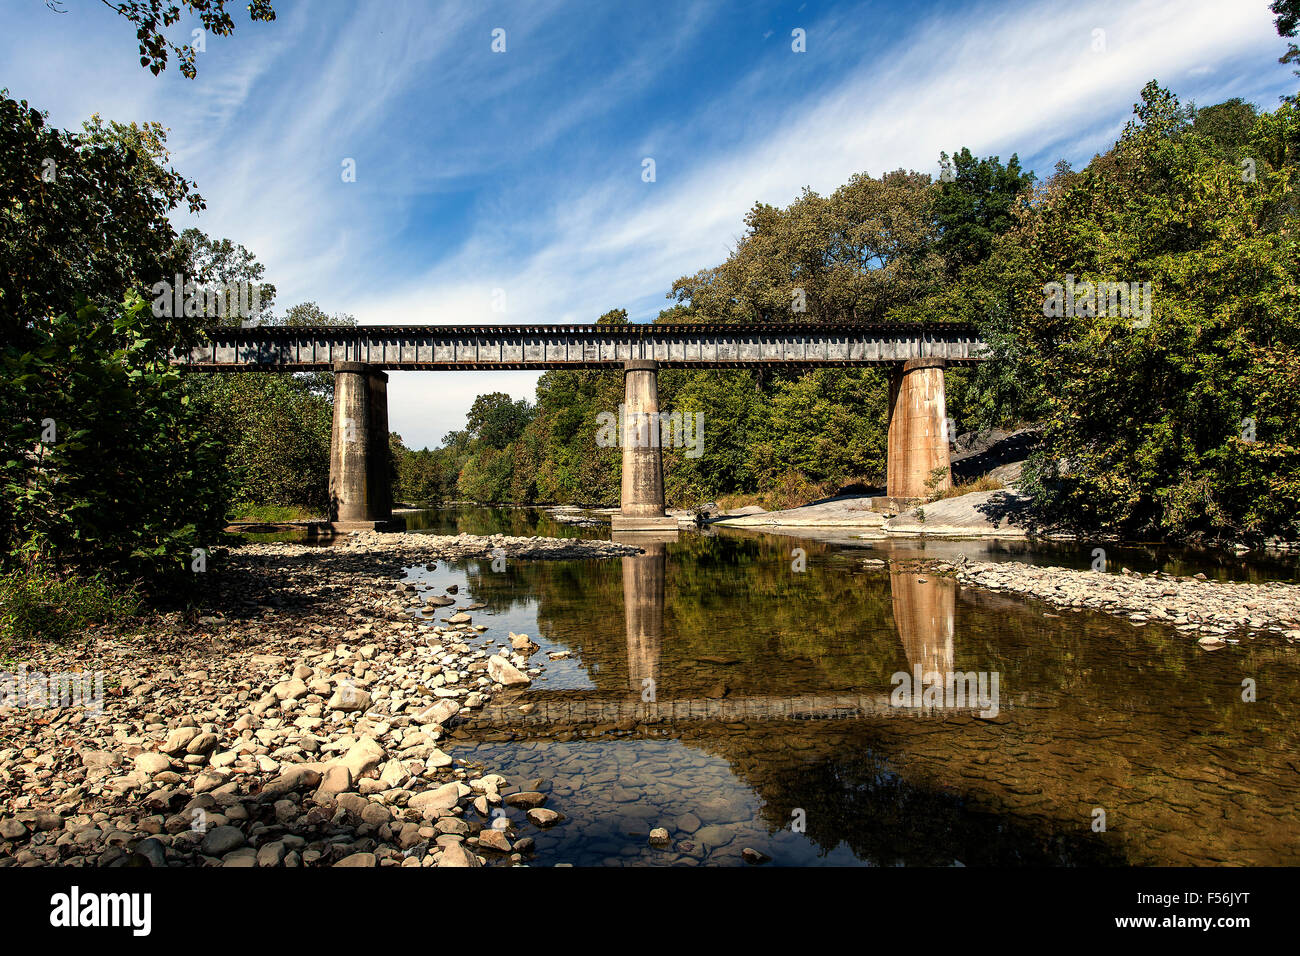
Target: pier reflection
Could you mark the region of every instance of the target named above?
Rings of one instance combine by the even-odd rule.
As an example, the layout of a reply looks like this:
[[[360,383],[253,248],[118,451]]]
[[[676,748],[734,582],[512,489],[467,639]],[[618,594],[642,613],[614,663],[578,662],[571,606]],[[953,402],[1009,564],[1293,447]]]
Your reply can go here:
[[[894,622],[911,670],[924,675],[935,673],[946,675],[954,671],[954,628],[957,585],[954,580],[912,573],[890,571],[890,583]]]
[[[643,553],[621,557],[629,687],[639,696],[648,687],[657,688],[660,682],[660,667],[663,650],[667,555],[668,544],[677,540],[677,532],[661,533],[627,532],[613,534],[613,540],[643,548]]]
[[[669,574],[669,546],[678,540],[677,533],[641,533],[615,533],[613,540],[642,548],[642,553],[620,557],[626,653],[627,687],[636,699],[664,699],[662,680],[665,652],[666,585]],[[911,671],[924,675],[952,673],[955,665],[955,617],[957,584],[950,579],[903,571],[891,571],[888,576],[892,607],[894,629]],[[798,694],[807,697],[809,688],[781,687],[780,675],[768,675],[768,687],[787,696]],[[676,660],[673,647],[667,650],[669,660]],[[647,687],[654,687],[654,695],[643,695]],[[703,695],[698,687],[693,689],[692,697]],[[884,684],[875,691],[886,692]]]

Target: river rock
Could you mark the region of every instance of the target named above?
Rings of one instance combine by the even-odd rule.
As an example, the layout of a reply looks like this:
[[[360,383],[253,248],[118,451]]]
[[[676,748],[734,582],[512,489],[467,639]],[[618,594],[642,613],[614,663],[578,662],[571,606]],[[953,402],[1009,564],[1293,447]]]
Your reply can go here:
[[[211,753],[216,747],[218,743],[218,739],[215,733],[207,732],[209,733],[201,733],[194,737],[185,747],[185,753],[193,755],[206,755]]]
[[[508,687],[515,686],[528,686],[532,681],[505,658],[499,655],[494,655],[488,659],[488,676],[494,681]]]
[[[546,802],[546,795],[537,791],[522,791],[504,796],[505,803],[510,806],[529,809],[541,806]]]
[[[427,815],[456,806],[461,798],[469,795],[472,791],[467,787],[457,781],[453,781],[430,791],[423,792],[412,797],[408,802],[408,806]]]
[[[186,751],[188,744],[201,733],[197,727],[178,727],[171,731],[160,749],[162,753],[172,756],[176,756]]]
[[[86,751],[81,754],[82,763],[88,770],[105,769],[116,767],[121,764],[122,758],[120,754],[106,751]]]
[[[512,847],[504,831],[493,828],[488,828],[481,831],[478,836],[480,847],[502,853],[508,853],[512,851]]]
[[[161,754],[145,752],[136,756],[134,763],[136,769],[150,777],[170,768],[171,762],[167,756]]]
[[[212,856],[220,856],[232,850],[242,846],[245,842],[244,834],[237,827],[229,825],[224,825],[210,828],[202,839],[201,846],[203,853]]]
[[[482,865],[476,856],[462,843],[455,843],[444,848],[437,867],[481,867]]]
[[[359,778],[369,771],[378,766],[385,756],[384,748],[369,736],[363,736],[350,748],[344,756],[337,761],[348,769],[353,779]]]
[[[419,714],[419,719],[426,722],[441,725],[452,719],[460,711],[460,705],[451,699],[444,699],[426,709]]]
[[[538,827],[546,828],[557,824],[561,822],[565,819],[564,815],[556,811],[542,807],[529,809],[526,814],[528,820]]]
[[[156,837],[150,837],[140,841],[135,847],[133,852],[153,867],[160,868],[167,866],[165,847]]]
[[[331,710],[346,712],[366,711],[371,705],[371,696],[368,691],[357,687],[345,686],[337,689],[328,701],[327,708]]]
[[[351,789],[353,782],[352,774],[346,766],[340,763],[334,763],[326,767],[319,786],[315,794],[315,798],[318,803],[330,803],[339,795]]]
[[[264,796],[272,797],[293,791],[311,789],[317,787],[321,783],[322,775],[319,771],[313,768],[301,766],[296,766],[289,769],[268,783],[261,791]]]
[[[7,818],[0,822],[0,837],[9,840],[17,840],[26,836],[28,831],[26,825],[19,821],[13,818]]]

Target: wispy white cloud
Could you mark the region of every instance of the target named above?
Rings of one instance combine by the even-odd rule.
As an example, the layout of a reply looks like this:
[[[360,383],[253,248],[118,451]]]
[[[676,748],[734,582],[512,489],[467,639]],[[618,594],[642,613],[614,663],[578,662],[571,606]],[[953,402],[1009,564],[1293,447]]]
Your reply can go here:
[[[699,2],[639,12],[634,26],[555,1],[484,9],[467,5],[281,3],[275,25],[239,23],[234,39],[211,39],[196,81],[153,77],[134,66],[132,32],[106,10],[39,44],[0,43],[14,75],[43,93],[58,122],[73,126],[95,109],[117,118],[161,118],[171,129],[177,163],[210,201],[198,226],[253,248],[279,287],[281,307],[309,298],[368,323],[586,322],[619,305],[641,318],[654,315],[673,279],[724,259],[754,201],[787,204],[805,185],[828,192],[860,170],[878,174],[901,166],[937,172],[937,154],[967,145],[979,155],[1017,153],[1046,172],[1059,156],[1080,164],[1111,143],[1144,83],[1153,77],[1202,103],[1237,95],[1266,104],[1291,85],[1266,0],[1224,4],[1209,0],[948,5],[916,21],[881,31],[857,3],[804,13],[808,53],[789,51],[789,16],[775,8],[734,28],[739,13]],[[529,396],[536,376],[526,373],[395,374],[390,392],[390,421],[409,443],[431,443],[458,427],[475,394],[495,390]],[[490,29],[507,27],[509,53],[490,53]],[[356,158],[358,182],[345,185],[339,176],[343,158]],[[657,182],[641,182],[641,157],[656,158]],[[492,289],[505,289],[508,311],[492,311]],[[1094,30],[1104,30],[1105,51],[1094,50]]]
[[[1147,79],[1186,76],[1189,64],[1208,64],[1211,72],[1244,57],[1266,65],[1279,47],[1264,3],[1228,15],[1219,3],[1153,2],[1136,5],[1105,4],[1063,13],[1048,5],[990,14],[987,8],[925,22],[895,42],[888,57],[863,62],[817,102],[800,103],[771,116],[745,140],[694,159],[687,168],[660,165],[657,183],[640,183],[636,161],[612,178],[557,192],[550,210],[515,228],[549,236],[521,260],[504,260],[472,237],[460,251],[398,287],[379,289],[357,301],[356,312],[366,322],[396,315],[409,322],[588,321],[609,308],[663,295],[674,278],[723,259],[747,208],[756,200],[785,204],[805,185],[829,191],[859,170],[879,173],[897,167],[934,169],[939,152],[967,145],[979,154],[1061,155],[1080,164],[1112,142]],[[419,405],[436,395],[447,404],[448,388],[419,378],[402,387],[403,401]],[[451,386],[456,399],[443,407],[466,408],[476,393],[499,387],[487,376]],[[647,143],[692,136],[693,118],[685,117],[644,135]],[[505,317],[490,311],[491,287],[507,289],[512,310]],[[1093,50],[1094,28],[1105,29],[1105,52]],[[818,24],[810,27],[810,56],[815,55]]]

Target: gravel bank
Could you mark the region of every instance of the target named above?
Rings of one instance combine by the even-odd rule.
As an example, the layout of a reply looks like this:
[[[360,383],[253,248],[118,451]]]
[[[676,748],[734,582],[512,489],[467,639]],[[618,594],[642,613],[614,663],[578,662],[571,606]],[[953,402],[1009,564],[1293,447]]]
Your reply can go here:
[[[964,584],[1029,596],[1069,610],[1096,609],[1127,618],[1134,623],[1161,622],[1185,632],[1202,635],[1200,643],[1208,647],[1265,632],[1280,632],[1289,640],[1300,640],[1300,586],[1281,582],[1258,584],[1212,581],[1201,576],[1179,577],[1161,572],[1117,574],[1028,565],[1014,562],[988,563],[961,561],[933,563],[934,570],[950,573]]]
[[[141,633],[118,637],[89,633],[81,641],[47,649],[8,669],[0,709],[0,866],[57,864],[77,866],[471,866],[525,863],[533,844],[528,830],[563,823],[564,815],[547,804],[546,784],[459,768],[438,746],[461,712],[500,702],[540,674],[543,662],[529,660],[536,646],[520,635],[499,635],[501,648],[483,648],[475,604],[399,582],[403,567],[476,556],[524,560],[616,556],[639,549],[601,541],[469,536],[446,537],[365,533],[328,548],[291,544],[248,544],[213,564],[199,600],[205,612],[162,616]],[[77,673],[103,676],[100,706],[52,706],[41,698],[50,676]]]

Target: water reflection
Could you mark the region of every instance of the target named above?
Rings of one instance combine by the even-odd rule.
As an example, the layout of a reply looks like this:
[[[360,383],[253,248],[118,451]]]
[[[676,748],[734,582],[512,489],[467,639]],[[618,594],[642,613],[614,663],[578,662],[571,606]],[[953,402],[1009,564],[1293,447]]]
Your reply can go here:
[[[508,629],[532,634],[545,652],[565,652],[521,698],[498,700],[447,744],[452,755],[545,788],[569,822],[536,835],[538,863],[740,865],[745,846],[768,854],[775,864],[1195,864],[1300,862],[1300,782],[1292,756],[1300,742],[1293,719],[1300,678],[1294,647],[1266,638],[1208,654],[1172,630],[1091,613],[1068,614],[1017,598],[959,586],[946,578],[862,566],[862,550],[769,535],[684,535],[675,540],[647,541],[642,555],[600,561],[512,563],[503,575],[476,561],[428,571],[435,585],[459,584],[462,598],[488,605],[481,618],[499,638]],[[888,698],[892,673],[917,670],[1001,673],[1004,709],[992,720],[959,710],[931,716],[872,707]],[[670,830],[671,849],[650,848],[645,838],[655,825]],[[807,573],[791,573],[790,548],[807,549]],[[1259,682],[1258,702],[1242,702],[1243,677]],[[1093,809],[1106,809],[1109,831],[1092,833]],[[655,701],[641,699],[646,680],[654,680]],[[804,811],[806,830],[792,829],[794,811]]]
[[[891,572],[889,577],[894,620],[910,671],[925,674],[937,673],[946,676],[954,671],[954,629],[956,598],[956,583],[949,579],[904,572]]]
[[[629,686],[636,695],[652,696],[659,682],[660,659],[663,647],[667,542],[677,540],[677,534],[659,535],[640,533],[619,533],[612,536],[615,541],[637,545],[643,553],[621,557]]]

